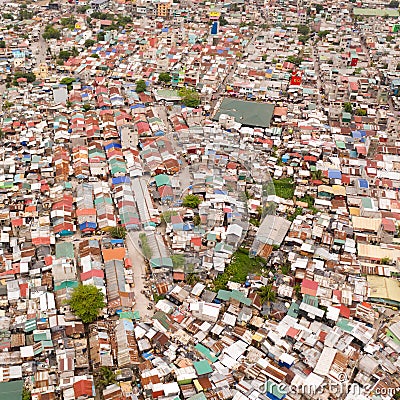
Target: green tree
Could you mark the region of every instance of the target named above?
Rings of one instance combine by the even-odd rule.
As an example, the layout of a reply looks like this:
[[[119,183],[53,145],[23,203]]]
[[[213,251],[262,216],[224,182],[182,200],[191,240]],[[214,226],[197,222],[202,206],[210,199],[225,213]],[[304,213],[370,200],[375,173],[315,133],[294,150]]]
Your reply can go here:
[[[270,302],[274,302],[276,298],[276,292],[273,290],[272,285],[268,285],[261,287],[258,292],[258,293],[260,296],[262,303],[268,302],[267,303],[269,307]]]
[[[71,56],[72,54],[70,51],[66,50],[60,50],[58,57],[60,59],[64,60],[64,61],[68,60]]]
[[[185,280],[188,285],[192,286],[197,283],[200,279],[197,274],[193,273],[190,273],[185,276]]]
[[[200,102],[200,97],[197,91],[196,90],[184,87],[180,89],[178,93],[182,100],[182,102],[185,106],[195,108],[199,106]]]
[[[60,31],[53,26],[51,25],[47,25],[42,36],[45,40],[54,39],[60,39],[61,35]]]
[[[167,72],[164,72],[160,73],[158,78],[158,82],[161,83],[169,84],[171,81],[171,77],[169,73]]]
[[[152,251],[148,242],[148,241],[147,237],[145,233],[141,233],[139,236],[140,241],[143,254],[146,259],[149,260],[152,258]]]
[[[96,41],[92,39],[88,39],[84,42],[84,46],[87,48],[92,47],[96,42]]]
[[[182,254],[174,254],[171,256],[172,264],[173,262],[173,267],[176,268],[180,269],[180,268],[184,267],[185,263],[185,256]]]
[[[395,0],[391,0],[388,6],[388,8],[398,9],[399,7],[399,1]]]
[[[168,211],[164,211],[161,215],[161,219],[166,223],[170,223],[171,221],[171,216],[175,216],[178,215],[178,212],[173,210],[166,210]]]
[[[300,64],[301,64],[303,60],[302,57],[298,56],[288,56],[286,60],[286,61],[296,65],[296,66],[300,66]]]
[[[302,42],[300,43],[304,44],[308,41],[309,37],[308,35],[300,35],[299,38],[299,42]]]
[[[327,30],[322,30],[324,31],[320,31],[318,34],[319,37],[322,38],[326,37],[330,32]]]
[[[265,54],[263,55],[262,56],[262,61],[266,61],[268,57],[268,56],[269,55]]]
[[[126,235],[127,235],[127,231],[125,227],[119,225],[115,227],[113,227],[111,228],[110,233],[111,237],[117,239],[125,239]]]
[[[355,112],[355,115],[360,116],[366,116],[367,114],[367,110],[359,108],[359,110],[358,108]]]
[[[75,25],[77,21],[72,15],[68,17],[64,17],[60,19],[60,24],[65,27],[67,27],[71,29],[74,29]]]
[[[298,284],[296,284],[293,289],[294,289],[294,292],[297,299],[301,299],[302,297],[301,290],[301,286]]]
[[[105,41],[105,32],[99,32],[97,35],[97,40],[98,42]]]
[[[314,5],[316,9],[316,12],[319,13],[325,8],[320,4],[316,4]]]
[[[82,6],[78,6],[76,9],[76,10],[78,14],[82,14],[86,13],[87,10],[90,9],[90,5],[86,5]]]
[[[343,107],[344,111],[348,113],[352,113],[353,109],[352,110],[352,106],[350,102],[345,102],[343,105]]]
[[[116,378],[115,374],[112,369],[106,366],[101,366],[98,372],[98,374],[97,383],[99,387],[104,388],[116,382]]]
[[[199,215],[195,215],[193,219],[193,222],[195,226],[199,226],[201,223],[201,219]]]
[[[225,17],[221,15],[219,18],[219,22],[220,26],[225,26],[229,24],[229,23],[225,18]]]
[[[91,109],[91,105],[87,103],[84,103],[82,107],[85,112],[89,111]]]
[[[4,40],[0,40],[0,48],[5,48],[6,46],[6,44]]]
[[[145,92],[147,87],[146,88],[146,83],[145,81],[141,79],[141,80],[136,81],[136,91],[137,93],[141,93]]]
[[[79,55],[79,51],[78,50],[74,45],[71,51],[71,55],[74,57],[76,57]]]
[[[80,318],[83,323],[90,323],[97,319],[102,308],[104,308],[106,305],[104,301],[104,295],[102,291],[93,285],[83,285],[81,284],[73,290],[70,300],[67,302],[71,308],[74,314]]]
[[[310,28],[306,25],[297,25],[298,33],[301,35],[305,35],[303,36],[309,35],[310,32]]]
[[[70,91],[72,90],[72,84],[76,81],[75,78],[70,77],[66,77],[62,79],[61,78],[60,84],[67,85],[67,90]]]
[[[8,110],[15,105],[13,104],[15,103],[6,100],[3,104],[3,109]]]
[[[29,73],[18,71],[16,72],[15,73],[12,82],[14,86],[17,86],[18,84],[18,79],[21,78],[25,78],[29,84],[35,81],[36,79],[36,75],[30,71]]]
[[[22,394],[22,400],[31,400],[32,398],[31,392],[27,389],[24,386]]]
[[[4,13],[3,15],[2,13],[2,18],[5,19],[14,20],[14,18],[12,14],[10,13]]]
[[[193,208],[197,208],[201,202],[201,198],[196,195],[192,194],[187,194],[183,199],[182,205],[185,207],[195,209]]]
[[[385,258],[380,259],[380,264],[383,265],[389,265],[391,261],[392,260],[388,257],[383,257]]]

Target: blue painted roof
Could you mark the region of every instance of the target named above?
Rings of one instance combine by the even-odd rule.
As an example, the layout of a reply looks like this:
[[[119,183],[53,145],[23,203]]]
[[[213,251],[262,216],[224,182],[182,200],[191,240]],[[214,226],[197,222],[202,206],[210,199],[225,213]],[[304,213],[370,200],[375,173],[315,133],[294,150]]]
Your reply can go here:
[[[328,170],[328,178],[331,179],[341,179],[342,175],[340,171],[338,170]]]

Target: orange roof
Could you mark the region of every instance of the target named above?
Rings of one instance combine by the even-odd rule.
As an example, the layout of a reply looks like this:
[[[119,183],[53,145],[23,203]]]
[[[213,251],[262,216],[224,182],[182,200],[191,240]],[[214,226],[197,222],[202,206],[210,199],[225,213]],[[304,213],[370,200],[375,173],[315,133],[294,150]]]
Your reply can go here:
[[[126,252],[126,249],[121,247],[122,248],[104,249],[103,248],[102,253],[104,261],[105,262],[113,260],[123,260],[125,256]]]
[[[79,216],[96,215],[96,211],[95,208],[91,208],[89,209],[78,209],[76,210],[76,214],[79,218]]]

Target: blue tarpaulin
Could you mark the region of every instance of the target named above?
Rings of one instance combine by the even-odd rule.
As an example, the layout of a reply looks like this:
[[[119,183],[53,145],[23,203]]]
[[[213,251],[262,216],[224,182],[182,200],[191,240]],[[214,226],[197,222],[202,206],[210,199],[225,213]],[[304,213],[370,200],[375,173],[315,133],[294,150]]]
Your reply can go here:
[[[114,147],[115,148],[122,148],[121,144],[115,142],[111,142],[113,143],[108,144],[104,147],[106,151],[107,150],[108,150]]]
[[[95,230],[97,228],[97,224],[93,222],[85,222],[81,224],[80,223],[79,227],[81,231],[87,229],[91,229]]]
[[[124,244],[124,240],[122,239],[111,239],[111,244]]]
[[[112,184],[115,185],[121,184],[124,183],[130,183],[130,178],[127,176],[122,176],[118,177],[113,177],[112,180]]]
[[[340,171],[338,170],[328,170],[328,178],[331,179],[341,179],[342,176]]]

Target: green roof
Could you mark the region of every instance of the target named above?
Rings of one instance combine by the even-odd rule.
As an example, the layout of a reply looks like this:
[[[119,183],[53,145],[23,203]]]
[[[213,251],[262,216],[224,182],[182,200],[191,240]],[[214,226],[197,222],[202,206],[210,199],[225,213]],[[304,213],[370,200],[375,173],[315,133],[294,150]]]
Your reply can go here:
[[[364,197],[361,199],[363,208],[365,208],[372,209],[373,207],[373,206],[371,198],[365,197]]]
[[[246,101],[228,98],[224,98],[217,113],[215,114],[214,119],[218,121],[221,114],[225,114],[234,117],[236,122],[246,126],[266,128],[270,126],[270,122],[272,118],[274,110],[274,105],[267,103]]]
[[[21,400],[24,383],[23,379],[18,381],[2,382],[0,384],[0,392],[1,396],[0,396],[2,399],[13,400]]]
[[[271,380],[267,380],[265,384],[265,388],[267,393],[267,397],[269,397],[268,394],[274,395],[273,396],[273,398],[278,399],[282,399],[286,396],[286,392],[281,389],[280,385],[279,385],[275,382]]]
[[[353,326],[349,324],[349,320],[345,318],[339,318],[336,325],[344,331],[349,333],[352,332],[354,327]]]
[[[62,258],[74,258],[74,247],[72,242],[63,242],[61,243],[57,243],[56,246],[56,257],[57,259]]]
[[[190,400],[207,400],[207,399],[204,393],[202,392],[194,395],[187,399]]]
[[[213,372],[213,370],[208,361],[206,360],[200,360],[202,361],[194,362],[193,365],[198,375],[203,375],[208,374]]]
[[[390,17],[398,17],[400,12],[396,9],[388,9],[368,8],[355,8],[353,9],[353,13],[354,15],[367,16],[380,16],[382,17],[386,15]]]
[[[120,319],[129,319],[131,320],[138,319],[136,320],[140,319],[140,315],[138,311],[133,311],[135,312],[130,311],[126,311],[119,314]]]
[[[229,301],[230,299],[234,299],[248,306],[252,305],[251,304],[251,299],[247,298],[243,293],[237,290],[230,291],[224,290],[219,290],[216,298],[225,301]]]
[[[299,305],[297,303],[293,302],[292,302],[288,311],[287,314],[288,315],[294,318],[298,318],[299,309]]]
[[[36,330],[36,325],[37,327],[36,320],[37,319],[30,319],[25,322],[25,326],[24,331],[26,332],[30,332]]]
[[[218,357],[214,356],[208,348],[203,345],[199,343],[197,345],[196,343],[195,349],[204,356],[210,361],[214,363],[215,362],[218,360]]]
[[[336,144],[337,148],[341,149],[345,149],[346,148],[345,146],[345,142],[341,141],[336,141]]]
[[[169,257],[163,257],[161,258],[152,258],[150,261],[150,266],[154,268],[169,267],[173,267],[172,259]]]
[[[55,285],[55,286],[54,290],[56,291],[61,290],[67,288],[74,288],[80,285],[79,284],[77,281],[64,281],[59,285]]]
[[[152,319],[154,319],[160,322],[163,327],[168,330],[170,328],[170,324],[169,320],[167,316],[164,312],[160,311],[158,311],[153,315]]]
[[[171,186],[171,184],[169,176],[164,174],[160,174],[160,175],[155,176],[155,180],[157,187],[165,186],[166,185]]]

